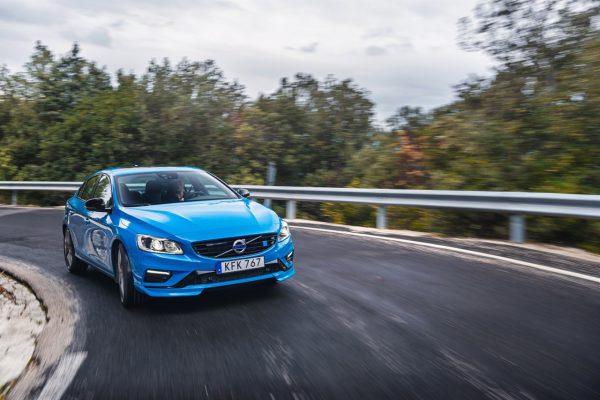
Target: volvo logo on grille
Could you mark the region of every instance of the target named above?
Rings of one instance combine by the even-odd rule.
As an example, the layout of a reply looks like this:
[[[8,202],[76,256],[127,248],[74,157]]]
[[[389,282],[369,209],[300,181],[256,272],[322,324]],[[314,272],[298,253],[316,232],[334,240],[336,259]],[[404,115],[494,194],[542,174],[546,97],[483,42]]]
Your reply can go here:
[[[237,254],[239,254],[243,253],[246,249],[246,243],[245,239],[238,239],[233,243],[232,248]]]

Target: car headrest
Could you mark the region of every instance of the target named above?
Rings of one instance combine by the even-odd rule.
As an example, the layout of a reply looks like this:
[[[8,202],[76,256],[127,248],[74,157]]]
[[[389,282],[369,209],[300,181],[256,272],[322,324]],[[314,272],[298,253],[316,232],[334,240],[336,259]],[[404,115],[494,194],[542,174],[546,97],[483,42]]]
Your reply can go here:
[[[130,190],[126,184],[125,183],[121,183],[119,186],[122,193],[129,193],[130,191]]]
[[[173,180],[169,182],[168,183],[168,190],[173,191],[175,191],[178,187],[178,186],[182,184],[182,182],[178,180]]]
[[[153,194],[160,193],[162,190],[162,185],[159,181],[155,180],[151,180],[146,183],[145,190],[146,194]]]
[[[122,183],[119,186],[121,193],[123,202],[129,205],[143,203],[142,195],[137,191],[129,189],[129,188],[126,184]]]

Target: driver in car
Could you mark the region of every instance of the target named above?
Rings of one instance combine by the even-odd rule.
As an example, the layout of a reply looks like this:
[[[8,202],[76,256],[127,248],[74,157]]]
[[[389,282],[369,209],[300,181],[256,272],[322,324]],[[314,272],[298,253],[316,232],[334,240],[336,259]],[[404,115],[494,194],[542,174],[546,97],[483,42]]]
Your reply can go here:
[[[170,182],[167,188],[167,195],[166,202],[180,202],[185,201],[184,192],[184,185],[182,180],[178,179],[177,180]]]

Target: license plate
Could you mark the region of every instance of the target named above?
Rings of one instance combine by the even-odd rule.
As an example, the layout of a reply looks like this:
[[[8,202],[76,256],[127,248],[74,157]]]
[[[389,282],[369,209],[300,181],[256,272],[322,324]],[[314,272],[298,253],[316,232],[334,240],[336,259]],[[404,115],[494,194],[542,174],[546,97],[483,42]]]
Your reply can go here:
[[[253,257],[255,258],[237,259],[239,260],[223,261],[217,265],[217,274],[222,274],[247,270],[260,268],[264,267],[264,257]]]

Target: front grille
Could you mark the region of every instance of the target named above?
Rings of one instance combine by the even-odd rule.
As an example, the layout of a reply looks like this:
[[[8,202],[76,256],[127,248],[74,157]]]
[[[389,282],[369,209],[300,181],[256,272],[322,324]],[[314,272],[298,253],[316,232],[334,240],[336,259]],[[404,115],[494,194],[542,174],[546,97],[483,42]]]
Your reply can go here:
[[[271,247],[276,243],[277,235],[273,233],[269,233],[267,234],[255,235],[213,240],[193,243],[192,246],[198,255],[213,258],[229,258],[255,254],[266,250]],[[232,248],[235,241],[240,239],[245,239],[246,245],[246,249],[240,253],[236,253]]]
[[[172,287],[179,288],[197,284],[209,284],[229,281],[264,275],[277,272],[282,270],[286,267],[280,262],[269,264],[262,268],[248,270],[223,274],[216,274],[216,272],[204,273],[200,274],[193,272],[188,275],[175,285]]]

